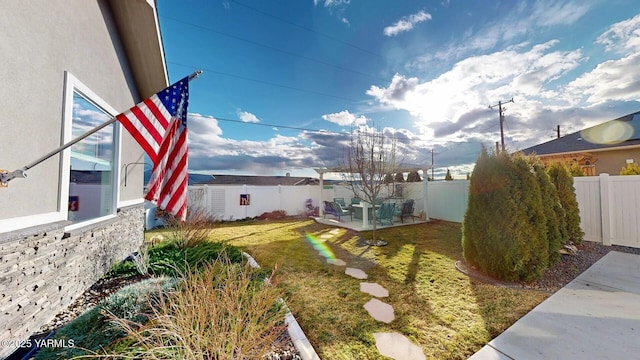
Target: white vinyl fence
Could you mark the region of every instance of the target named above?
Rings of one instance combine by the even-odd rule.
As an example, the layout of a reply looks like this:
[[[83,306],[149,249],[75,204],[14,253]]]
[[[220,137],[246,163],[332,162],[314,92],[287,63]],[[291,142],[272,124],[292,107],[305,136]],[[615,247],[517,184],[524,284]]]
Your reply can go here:
[[[620,245],[640,248],[640,176],[611,176],[604,174],[599,176],[574,178],[574,184],[581,217],[581,227],[585,233],[585,240],[611,245]],[[324,186],[320,200],[320,187],[315,185],[293,186],[225,186],[221,185],[205,186],[189,186],[189,206],[201,206],[222,220],[232,220],[256,217],[265,212],[284,209],[289,215],[306,215],[305,201],[310,198],[315,206],[320,206],[323,200],[330,201],[340,196],[347,201],[354,196],[348,187],[337,185]],[[426,215],[430,218],[462,223],[467,206],[469,186],[469,180],[427,182],[427,208]],[[403,183],[402,198],[415,200],[415,216],[424,211],[424,183]],[[248,195],[248,202],[241,203],[241,195]],[[393,189],[388,188],[382,196],[388,196]]]
[[[463,222],[468,202],[469,180],[454,180],[452,181],[434,181],[428,183],[428,213],[430,218],[456,222]]]
[[[189,186],[189,207],[201,207],[205,209],[212,215],[223,220],[233,220],[256,217],[264,213],[279,210],[284,210],[290,215],[301,215],[306,213],[305,206],[307,198],[313,199],[313,204],[317,207],[320,194],[320,190],[318,186],[305,185],[301,186],[261,186],[239,185],[224,185],[202,186]]]
[[[233,220],[256,217],[266,212],[277,210],[284,210],[290,215],[306,215],[306,199],[312,199],[314,206],[320,206],[323,201],[331,201],[335,198],[344,198],[347,203],[354,195],[349,187],[340,185],[325,185],[321,192],[320,187],[315,185],[293,186],[206,185],[205,185],[189,186],[189,206],[202,207],[214,216],[223,220]],[[462,222],[467,202],[468,180],[457,180],[446,182],[428,182],[428,191],[426,215],[431,218],[457,222]],[[414,215],[418,216],[425,212],[424,201],[424,183],[402,183],[402,199],[415,199]],[[386,198],[393,194],[393,187],[383,188],[381,196]]]
[[[580,210],[581,226],[585,234],[584,239],[609,245],[620,245],[634,247],[640,247],[640,176],[610,176],[606,173],[598,176],[574,178],[574,185]]]

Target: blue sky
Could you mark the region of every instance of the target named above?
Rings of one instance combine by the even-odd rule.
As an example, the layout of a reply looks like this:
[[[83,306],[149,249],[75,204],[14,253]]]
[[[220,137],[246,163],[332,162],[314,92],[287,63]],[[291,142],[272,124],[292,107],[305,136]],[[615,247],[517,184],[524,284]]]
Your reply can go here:
[[[189,111],[190,171],[220,173],[318,176],[311,168],[339,165],[349,132],[360,127],[372,127],[398,139],[404,163],[430,166],[433,148],[436,178],[443,177],[448,167],[459,178],[470,172],[482,144],[492,149],[500,139],[498,111],[487,107],[513,98],[515,102],[505,105],[505,142],[508,150],[518,150],[553,139],[558,124],[563,135],[640,110],[640,2],[635,0],[581,1],[467,1],[293,0],[156,1],[170,81],[174,82],[200,68],[205,73],[191,84]]]

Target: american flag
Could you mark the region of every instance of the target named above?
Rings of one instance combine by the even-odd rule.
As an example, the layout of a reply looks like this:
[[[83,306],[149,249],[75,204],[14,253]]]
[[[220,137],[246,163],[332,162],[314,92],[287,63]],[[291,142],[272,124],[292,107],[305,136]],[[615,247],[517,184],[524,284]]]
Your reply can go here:
[[[189,78],[185,77],[116,117],[141,146],[150,158],[153,164],[152,174],[148,184],[148,192],[145,198],[160,208],[169,212],[184,221],[187,213],[188,158],[187,135],[187,118],[188,92]]]

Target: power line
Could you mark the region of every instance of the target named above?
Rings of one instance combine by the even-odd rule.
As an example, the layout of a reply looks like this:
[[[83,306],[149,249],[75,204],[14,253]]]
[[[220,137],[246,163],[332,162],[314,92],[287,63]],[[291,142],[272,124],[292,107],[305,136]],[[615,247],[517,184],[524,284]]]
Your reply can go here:
[[[250,125],[286,129],[296,130],[329,135],[347,136],[351,136],[351,133],[341,132],[335,132],[324,130],[300,127],[282,125],[260,122],[246,122],[239,119],[231,119],[213,116],[213,118],[219,121],[228,122],[246,125]],[[477,141],[466,141],[464,142],[448,142],[451,144],[485,144]],[[422,139],[415,139],[407,138],[401,139],[395,138],[404,143],[409,142],[418,142]],[[370,136],[392,139],[394,138],[383,134],[373,133]],[[444,150],[434,154],[437,155],[444,153],[450,150],[447,146]]]
[[[286,54],[292,56],[300,58],[308,61],[317,63],[343,71],[379,80],[388,81],[385,79],[379,78],[379,77],[361,72],[357,70],[347,68],[327,62],[293,52],[281,49],[268,45],[231,34],[216,30],[207,27],[182,20],[171,17],[165,15],[160,17],[179,23],[191,26],[197,28],[236,40],[245,42],[250,44]]]
[[[239,79],[268,85],[306,93],[343,100],[356,103],[360,101],[355,99],[335,95],[318,92],[312,90],[304,89],[277,83],[271,82],[264,80],[256,79],[239,75],[227,73],[207,68],[200,66],[194,66],[186,64],[170,61],[166,62],[172,64],[181,66],[192,69],[198,68],[208,72]]]
[[[372,55],[376,56],[380,58],[385,58],[379,54],[358,46],[344,41],[340,39],[305,26],[292,22],[288,20],[269,13],[263,11],[243,3],[234,0],[232,2],[266,16],[299,28],[316,34],[326,38],[358,50],[366,53]]]
[[[216,120],[221,121],[227,122],[238,123],[247,125],[251,125],[271,127],[281,128],[288,129],[304,131],[321,133],[334,134],[341,134],[339,133],[333,133],[323,130],[314,129],[299,127],[280,125],[266,123],[260,122],[247,122],[237,119],[230,119],[213,116]]]

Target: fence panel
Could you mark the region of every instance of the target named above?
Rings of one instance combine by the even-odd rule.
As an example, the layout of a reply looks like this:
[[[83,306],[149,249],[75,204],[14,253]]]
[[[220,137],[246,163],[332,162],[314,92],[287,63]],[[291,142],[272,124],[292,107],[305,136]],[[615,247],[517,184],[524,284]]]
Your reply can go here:
[[[462,222],[465,214],[468,202],[469,180],[454,180],[452,181],[433,181],[428,183],[428,214],[430,218],[438,219],[455,222]]]
[[[640,247],[640,176],[614,176],[609,177],[610,203],[609,207],[611,214],[611,222],[610,227],[612,244],[634,247]]]
[[[574,186],[580,214],[581,223],[580,225],[585,234],[584,239],[589,241],[602,242],[602,220],[600,190],[600,182],[598,177],[576,177],[574,180]]]

